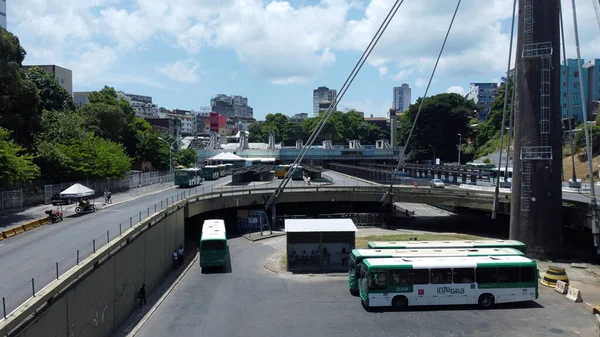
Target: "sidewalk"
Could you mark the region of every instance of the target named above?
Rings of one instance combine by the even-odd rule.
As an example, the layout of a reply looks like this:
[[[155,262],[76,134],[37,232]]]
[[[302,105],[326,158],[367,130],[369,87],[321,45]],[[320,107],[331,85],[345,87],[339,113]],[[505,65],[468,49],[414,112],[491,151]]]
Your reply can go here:
[[[131,189],[127,191],[112,193],[111,204],[105,204],[102,196],[89,201],[97,206],[95,207],[99,210],[113,206],[149,195],[170,189],[176,187],[170,181],[169,183],[155,184]],[[40,205],[28,208],[20,212],[3,216],[0,216],[0,231],[16,226],[20,225],[33,220],[43,218],[47,216],[44,212],[45,210],[58,208],[62,207],[49,204],[47,205]],[[75,215],[76,202],[71,204],[62,206],[63,219]]]

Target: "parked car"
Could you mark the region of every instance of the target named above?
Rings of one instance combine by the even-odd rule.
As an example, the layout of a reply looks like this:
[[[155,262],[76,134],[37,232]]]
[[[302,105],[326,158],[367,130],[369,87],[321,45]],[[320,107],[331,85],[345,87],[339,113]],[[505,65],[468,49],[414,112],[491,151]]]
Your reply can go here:
[[[445,186],[443,181],[439,179],[433,179],[432,181],[431,179],[430,186],[433,188],[444,188]]]
[[[59,192],[58,192],[54,194],[51,199],[51,202],[53,206],[63,205],[67,205],[73,203],[73,200],[71,199],[61,199],[60,196]]]

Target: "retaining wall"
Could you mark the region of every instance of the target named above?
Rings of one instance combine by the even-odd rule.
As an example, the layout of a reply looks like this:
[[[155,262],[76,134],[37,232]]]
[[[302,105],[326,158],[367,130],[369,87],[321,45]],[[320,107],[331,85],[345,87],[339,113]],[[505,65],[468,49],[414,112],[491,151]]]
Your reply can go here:
[[[184,208],[175,206],[174,209],[163,211],[138,224],[138,232],[126,233],[120,245],[107,247],[108,251],[100,252],[91,256],[78,268],[82,274],[70,282],[69,275],[62,277],[64,281],[72,284],[63,284],[66,288],[63,293],[51,296],[51,305],[45,305],[26,326],[10,335],[28,337],[46,336],[93,337],[108,336],[128,317],[139,302],[136,295],[141,286],[145,283],[147,293],[152,292],[155,288],[172,269],[172,252],[184,243]],[[106,254],[101,260],[95,261],[94,255]],[[44,297],[43,289],[38,296]]]

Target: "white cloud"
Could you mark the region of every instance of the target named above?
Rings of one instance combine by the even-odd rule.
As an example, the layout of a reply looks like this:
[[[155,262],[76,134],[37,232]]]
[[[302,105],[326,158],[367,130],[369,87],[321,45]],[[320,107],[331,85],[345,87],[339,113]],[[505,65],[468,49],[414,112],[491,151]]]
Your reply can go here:
[[[168,77],[174,81],[184,83],[194,83],[199,81],[199,77],[197,73],[199,66],[198,62],[192,59],[185,60],[181,60],[171,63],[165,64],[167,65],[157,70]]]
[[[335,63],[340,51],[363,52],[393,3],[388,0],[324,0],[309,6],[290,1],[236,0],[169,1],[131,0],[132,7],[126,7],[123,0],[57,0],[51,3],[44,0],[20,0],[11,2],[8,8],[9,28],[17,34],[28,53],[26,63],[54,63],[73,69],[76,83],[89,83],[92,76],[109,78],[120,58],[130,56],[148,43],[159,39],[192,55],[212,48],[231,49],[253,74],[277,84],[306,83],[320,75],[327,66]],[[406,82],[417,87],[424,85],[429,77],[455,7],[456,1],[422,0],[404,2],[368,60],[382,78]],[[452,83],[485,81],[494,72],[499,78],[506,71],[510,36],[505,27],[512,13],[512,1],[502,0],[463,0],[434,79],[452,79]],[[577,4],[582,58],[589,59],[600,55],[600,36],[593,6],[588,1]],[[568,57],[576,57],[570,0],[562,0],[566,31]],[[365,16],[357,20],[347,20],[350,8],[354,16],[361,13]],[[196,81],[198,76],[195,72],[182,77],[187,81]],[[171,59],[171,67],[191,65]],[[513,60],[516,52],[516,42],[513,46]]]
[[[382,77],[388,74],[389,70],[387,67],[380,67],[378,68],[379,76]]]
[[[450,86],[446,91],[446,93],[454,93],[459,94],[463,96],[467,93],[466,92],[465,89],[461,86]]]

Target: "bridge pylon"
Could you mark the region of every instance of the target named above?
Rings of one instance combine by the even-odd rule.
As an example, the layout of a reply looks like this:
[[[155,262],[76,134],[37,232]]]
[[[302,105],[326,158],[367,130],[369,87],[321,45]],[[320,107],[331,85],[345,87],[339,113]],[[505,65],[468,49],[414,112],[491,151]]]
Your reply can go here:
[[[512,200],[510,220],[510,238],[524,242],[527,246],[528,255],[535,257],[557,256],[562,250],[562,227],[561,212],[562,198],[561,175],[562,163],[560,85],[560,51],[559,0],[519,0],[519,8],[515,83],[516,87],[515,97],[514,152],[512,187]]]

